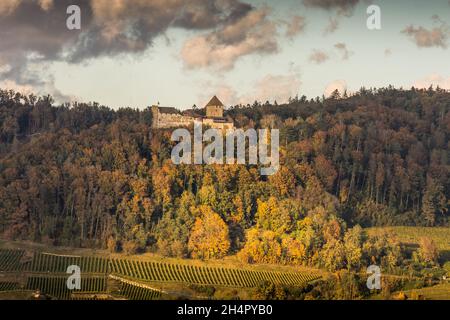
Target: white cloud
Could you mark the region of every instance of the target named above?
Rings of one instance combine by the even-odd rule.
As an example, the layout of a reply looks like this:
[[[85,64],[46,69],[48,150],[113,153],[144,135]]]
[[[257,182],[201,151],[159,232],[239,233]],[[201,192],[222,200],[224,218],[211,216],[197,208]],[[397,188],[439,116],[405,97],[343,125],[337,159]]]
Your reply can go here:
[[[20,4],[21,0],[1,0],[0,3],[0,16],[3,15],[7,15],[12,13],[17,7]]]
[[[411,38],[415,42],[418,47],[425,48],[436,47],[447,48],[448,42],[450,35],[450,28],[447,23],[441,20],[437,14],[432,17],[434,23],[439,25],[430,29],[420,26],[416,27],[412,25],[407,26],[402,32]]]
[[[446,78],[440,75],[436,74],[432,74],[424,78],[417,81],[412,85],[417,88],[422,88],[426,89],[430,87],[432,84],[435,89],[438,85],[441,89],[450,90],[450,77]]]
[[[43,10],[47,11],[53,7],[53,0],[39,0],[39,4],[40,6]]]
[[[298,94],[301,84],[301,82],[298,75],[294,74],[289,75],[268,75],[256,83],[256,89],[253,95],[254,99],[252,100],[258,100],[264,102],[268,100],[272,102],[276,100],[279,103],[283,103],[288,101],[289,97],[293,97]]]
[[[236,62],[240,57],[252,54],[272,54],[278,51],[277,29],[275,23],[267,19],[269,11],[266,7],[261,9],[252,11],[235,23],[226,26],[213,31],[205,35],[197,36],[186,41],[182,49],[181,56],[185,66],[189,69],[212,67],[222,70],[229,70],[233,68]]]
[[[28,85],[22,85],[18,84],[14,81],[10,80],[2,80],[4,81],[0,81],[0,88],[4,90],[13,90],[17,92],[19,92],[25,95],[28,95],[36,92],[32,86]]]
[[[336,90],[338,90],[341,95],[343,95],[345,91],[346,93],[347,88],[347,84],[345,80],[336,80],[327,85],[327,86],[324,92],[325,97],[330,97],[332,93]]]
[[[278,104],[286,103],[290,97],[295,97],[299,92],[302,83],[298,74],[289,74],[287,75],[267,75],[252,85],[254,89],[250,92],[239,94],[235,89],[228,85],[223,83],[215,85],[209,82],[203,85],[204,87],[211,88],[200,95],[199,99],[202,103],[207,101],[213,95],[217,95],[225,105],[233,105],[242,104],[244,105],[251,104],[255,101],[264,102],[268,101],[272,103],[276,100]]]
[[[16,9],[24,0],[1,0],[0,3],[0,16],[3,15],[8,15],[14,12]],[[53,4],[53,0],[33,0],[31,1],[36,1],[43,10],[47,11],[52,8]]]

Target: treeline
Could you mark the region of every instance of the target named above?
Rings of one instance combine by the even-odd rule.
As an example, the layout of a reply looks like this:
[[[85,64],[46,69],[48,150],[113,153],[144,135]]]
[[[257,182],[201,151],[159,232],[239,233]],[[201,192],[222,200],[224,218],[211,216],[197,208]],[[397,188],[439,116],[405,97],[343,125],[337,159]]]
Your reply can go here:
[[[51,97],[24,96],[10,91],[0,91],[0,234],[10,239],[28,239],[59,245],[107,247],[115,251],[138,252],[153,250],[171,256],[205,258],[218,258],[235,253],[246,262],[287,263],[321,266],[333,270],[344,268],[355,269],[373,261],[391,267],[402,265],[403,255],[397,241],[390,236],[369,238],[359,226],[404,225],[448,225],[449,176],[450,93],[440,90],[398,90],[391,87],[377,90],[362,90],[350,97],[340,97],[338,93],[327,99],[292,98],[287,105],[255,104],[247,106],[235,106],[226,112],[240,128],[270,127],[280,129],[281,167],[277,174],[267,178],[259,175],[258,168],[251,166],[176,166],[170,162],[171,130],[151,130],[151,110],[120,109],[116,111],[96,104],[54,106]]]

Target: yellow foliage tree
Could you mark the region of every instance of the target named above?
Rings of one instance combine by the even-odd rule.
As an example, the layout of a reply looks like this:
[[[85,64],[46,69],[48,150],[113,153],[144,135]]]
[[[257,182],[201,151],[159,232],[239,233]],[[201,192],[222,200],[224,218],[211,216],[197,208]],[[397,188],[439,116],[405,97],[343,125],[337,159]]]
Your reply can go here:
[[[265,202],[258,199],[258,207],[256,215],[257,224],[261,229],[266,230],[274,231],[277,235],[281,235],[288,231],[290,227],[291,223],[291,217],[287,208],[280,203],[275,197],[271,197]]]
[[[242,250],[238,253],[238,257],[242,260],[247,263],[270,263],[274,264],[280,262],[282,257],[282,247],[277,236],[275,232],[271,231],[265,231],[255,228],[253,228],[248,231],[246,244]]]
[[[193,258],[207,259],[218,258],[222,258],[227,254],[230,247],[229,232],[228,228],[226,224],[217,213],[216,213],[208,206],[203,205],[198,208],[200,215],[196,220],[192,229],[188,244],[189,249]]]

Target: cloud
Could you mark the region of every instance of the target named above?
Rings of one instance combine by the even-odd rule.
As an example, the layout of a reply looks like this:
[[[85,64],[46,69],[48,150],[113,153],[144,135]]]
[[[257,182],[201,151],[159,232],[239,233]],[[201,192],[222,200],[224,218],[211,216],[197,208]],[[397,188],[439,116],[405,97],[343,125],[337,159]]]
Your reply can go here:
[[[292,39],[299,34],[303,32],[306,26],[306,20],[304,17],[300,16],[294,16],[290,21],[286,22],[287,27],[286,32],[286,37]]]
[[[317,64],[321,64],[328,60],[330,58],[328,54],[326,52],[315,49],[311,54],[309,57],[309,60]]]
[[[338,43],[333,46],[342,54],[342,60],[348,60],[351,55],[353,55],[353,52],[348,49],[345,43]]]
[[[359,0],[303,0],[304,5],[307,7],[318,8],[326,10],[337,10],[339,14],[350,15],[353,13],[353,10],[355,6],[359,3]]]
[[[6,63],[7,62],[3,60],[1,56],[0,57],[0,76],[4,73],[5,73],[9,71],[10,71],[11,67]]]
[[[39,4],[41,8],[45,11],[47,11],[52,8],[53,4],[53,0],[39,0]]]
[[[17,7],[20,4],[21,0],[4,0],[0,1],[0,17],[3,16],[11,14]]]
[[[233,68],[237,60],[241,57],[252,54],[272,54],[278,52],[277,28],[275,23],[268,19],[269,9],[263,8],[256,10],[252,10],[232,23],[220,27],[204,35],[197,36],[186,41],[183,46],[181,54],[185,67],[192,69],[208,67],[213,67],[222,70],[229,70]]]
[[[33,87],[29,85],[20,85],[15,82],[11,80],[2,80],[4,81],[0,81],[0,89],[7,90],[12,90],[27,95],[34,93],[35,93],[35,91]]]
[[[2,78],[11,80],[20,85],[30,85],[43,88],[50,79],[45,79],[43,75],[29,72],[29,65],[40,63],[43,67],[48,63],[59,61],[77,64],[100,57],[142,53],[152,46],[155,38],[164,34],[171,28],[200,31],[210,31],[206,45],[218,45],[227,52],[224,53],[209,47],[213,58],[221,58],[221,53],[230,64],[241,55],[277,51],[277,44],[273,37],[273,27],[265,16],[267,14],[240,0],[213,0],[209,1],[199,0],[81,0],[75,1],[69,0],[0,0],[0,28],[1,32],[0,55],[10,70],[2,74]],[[66,29],[66,8],[75,3],[81,8],[82,18],[82,29],[73,31]],[[239,28],[249,28],[247,32],[241,33]]]
[[[347,84],[345,80],[336,80],[327,85],[327,86],[324,92],[325,97],[330,97],[335,90],[338,90],[341,95],[342,96],[347,90]]]
[[[249,95],[254,98],[251,100],[258,100],[263,102],[268,101],[274,102],[275,100],[279,103],[283,103],[288,101],[289,97],[293,97],[298,94],[301,84],[301,82],[298,75],[294,74],[288,75],[268,75],[256,83],[256,88],[254,93]],[[250,99],[245,99],[248,101]]]
[[[333,33],[338,29],[339,25],[339,19],[337,18],[344,16],[349,17],[353,15],[354,9],[361,0],[303,0],[303,4],[307,7],[320,9],[328,11],[336,12],[336,17],[330,17],[329,23],[325,28],[323,34],[326,35]]]
[[[427,89],[431,86],[435,87],[435,89],[438,85],[441,89],[450,90],[450,77],[446,78],[438,74],[432,74],[424,78],[417,81],[413,84],[414,87]]]
[[[198,0],[185,1],[179,0],[164,1],[160,0],[91,0],[92,14],[92,21],[87,31],[82,33],[74,49],[70,54],[71,60],[78,61],[88,58],[106,55],[115,55],[123,53],[138,53],[143,52],[151,46],[156,37],[164,34],[169,28],[174,27],[190,30],[211,30],[217,28],[224,28],[233,26],[242,19],[255,11],[251,5],[235,0],[214,0],[210,1]]]
[[[198,100],[199,102],[199,106],[205,106],[214,94],[215,95],[220,98],[220,99],[226,106],[235,105],[239,104],[241,100],[240,99],[238,94],[236,90],[230,86],[224,83],[214,83],[210,81],[207,81],[200,86],[204,88],[208,88],[207,90],[203,91],[199,94]]]
[[[426,48],[435,47],[447,48],[447,44],[450,34],[450,30],[448,25],[444,22],[436,15],[434,15],[433,20],[435,24],[438,23],[439,25],[429,29],[422,27],[423,26],[416,27],[412,25],[406,27],[402,32],[411,38],[415,42],[418,47]]]
[[[30,3],[34,3],[34,4],[39,6],[42,10],[46,11],[50,9],[53,5],[53,0],[2,0],[0,3],[0,16],[4,16],[9,15],[15,12],[15,11],[21,4],[26,2]]]
[[[255,101],[266,102],[265,101],[283,103],[287,102],[289,98],[297,95],[302,84],[299,74],[295,73],[284,75],[267,75],[261,79],[252,84],[253,90],[243,94],[239,94],[235,89],[228,85],[223,83],[214,85],[210,81],[203,86],[210,89],[206,92],[201,94],[199,100],[206,103],[207,100],[213,95],[217,95],[226,105],[251,104]]]
[[[409,26],[401,32],[404,33],[413,38],[414,41],[418,47],[439,47],[446,48],[447,46],[448,33],[441,28],[434,28],[430,30],[423,28],[425,27],[419,27]]]
[[[327,35],[333,33],[337,30],[339,26],[339,22],[337,18],[330,17],[332,18],[329,19],[329,23],[324,30],[324,33],[322,34]]]

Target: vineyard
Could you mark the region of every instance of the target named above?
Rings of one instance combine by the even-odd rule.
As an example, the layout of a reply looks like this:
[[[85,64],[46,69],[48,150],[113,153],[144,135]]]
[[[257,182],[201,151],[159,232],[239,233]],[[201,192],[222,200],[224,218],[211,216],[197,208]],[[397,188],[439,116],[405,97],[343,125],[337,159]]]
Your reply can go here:
[[[66,277],[29,277],[28,279],[26,288],[29,290],[39,290],[43,293],[60,299],[70,299],[73,292],[93,293],[104,292],[106,291],[106,279],[97,277],[87,278],[83,277],[81,280],[81,290],[72,290],[68,289]]]
[[[100,257],[57,255],[48,253],[36,252],[25,262],[21,261],[25,252],[21,250],[0,250],[0,272],[19,272],[26,277],[26,290],[40,290],[41,292],[60,299],[70,299],[72,293],[105,293],[107,289],[106,276],[114,278],[120,277],[120,295],[132,300],[158,299],[161,293],[137,282],[154,283],[173,283],[228,287],[233,288],[254,288],[264,281],[269,281],[278,284],[294,286],[299,286],[320,278],[319,274],[312,273],[267,271],[258,271],[245,269],[202,266],[180,263],[171,263]],[[67,288],[67,268],[72,265],[79,266],[82,274],[81,290],[71,291]],[[0,291],[15,290],[17,283],[5,282],[0,282]]]
[[[301,285],[307,282],[315,280],[319,277],[313,274],[255,271],[240,269],[235,269],[211,267],[203,267],[188,265],[151,262],[136,261],[124,259],[111,259],[111,272],[137,279],[155,282],[175,282],[206,285],[215,285],[233,287],[245,287],[247,288],[256,287],[261,281],[268,280],[274,283],[288,285]]]
[[[85,273],[104,274],[108,273],[108,259],[93,257],[69,256],[65,256],[43,253],[35,253],[33,260],[28,271],[35,272],[43,272],[62,273],[66,273],[68,266],[74,265],[79,266],[82,272]]]
[[[156,291],[149,289],[125,283],[122,283],[121,292],[127,299],[132,300],[155,300],[159,299],[160,295],[160,293]]]
[[[0,282],[0,292],[3,291],[8,291],[17,290],[19,287],[18,283],[12,282]]]
[[[20,261],[24,255],[24,251],[20,250],[6,250],[0,249],[0,271],[18,271],[20,270],[22,265],[21,265]]]
[[[121,279],[120,278],[121,283],[120,288],[120,295],[124,296],[129,300],[156,300],[161,297],[161,293],[153,289],[149,288],[144,285],[140,285],[136,283],[134,283]]]

